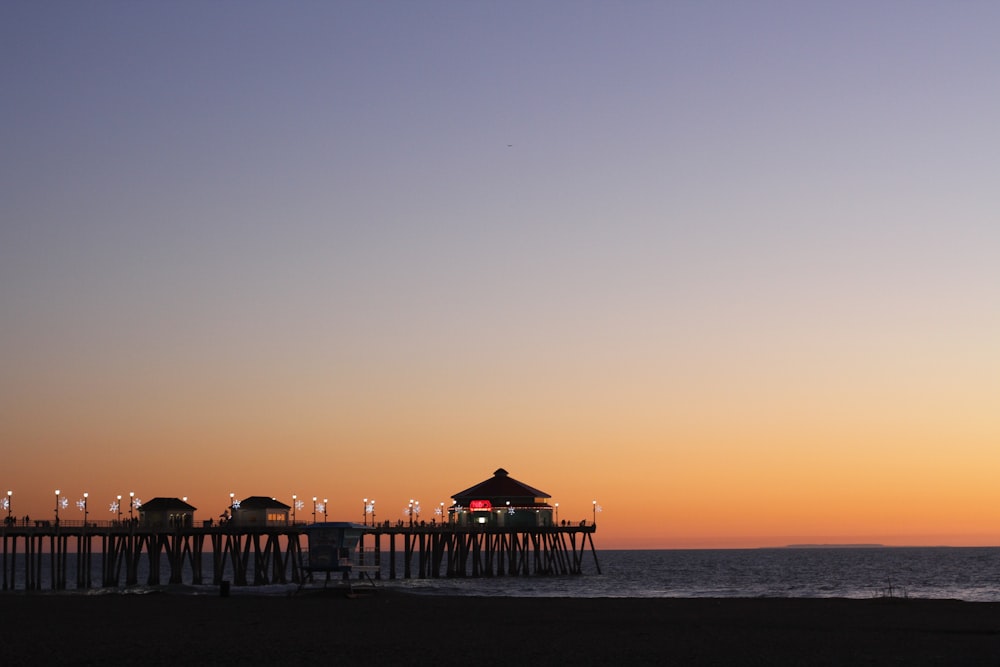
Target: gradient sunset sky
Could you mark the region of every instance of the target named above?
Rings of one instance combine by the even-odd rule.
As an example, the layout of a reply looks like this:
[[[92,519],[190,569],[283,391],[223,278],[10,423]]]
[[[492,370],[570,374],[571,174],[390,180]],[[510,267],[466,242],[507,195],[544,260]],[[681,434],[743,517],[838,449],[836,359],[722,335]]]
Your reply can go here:
[[[598,548],[744,547],[806,542],[996,545],[1000,538],[1000,2],[573,2],[3,2],[0,16],[0,494],[12,489],[15,515],[51,518],[57,487],[73,502],[89,491],[91,518],[106,519],[115,495],[187,496],[201,519],[219,515],[231,494],[330,498],[329,519],[361,521],[364,497],[375,498],[377,518],[396,521],[412,497],[431,510],[498,469],[551,494],[562,519],[589,519],[598,500]]]

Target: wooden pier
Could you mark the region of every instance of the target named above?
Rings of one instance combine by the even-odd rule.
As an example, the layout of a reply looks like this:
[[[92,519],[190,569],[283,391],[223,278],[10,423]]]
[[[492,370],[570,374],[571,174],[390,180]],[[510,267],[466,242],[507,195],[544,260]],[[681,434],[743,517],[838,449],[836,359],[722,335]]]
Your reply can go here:
[[[221,585],[225,582],[238,586],[303,583],[305,577],[303,540],[307,523],[260,527],[228,525],[146,528],[133,522],[100,524],[54,525],[41,522],[33,526],[5,526],[0,531],[2,538],[2,589],[34,591],[171,585]],[[523,527],[459,526],[451,524],[409,525],[358,526],[364,531],[353,557],[359,567],[375,579],[549,575],[582,575],[588,549],[597,573],[601,573],[593,540],[596,525]]]

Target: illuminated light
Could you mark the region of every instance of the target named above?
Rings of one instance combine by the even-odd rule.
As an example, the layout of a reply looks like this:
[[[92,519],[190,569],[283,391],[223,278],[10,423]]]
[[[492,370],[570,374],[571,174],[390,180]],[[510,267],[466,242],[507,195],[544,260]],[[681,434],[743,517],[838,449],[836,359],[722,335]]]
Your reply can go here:
[[[492,511],[492,503],[488,500],[472,500],[470,502],[469,509],[472,511]]]

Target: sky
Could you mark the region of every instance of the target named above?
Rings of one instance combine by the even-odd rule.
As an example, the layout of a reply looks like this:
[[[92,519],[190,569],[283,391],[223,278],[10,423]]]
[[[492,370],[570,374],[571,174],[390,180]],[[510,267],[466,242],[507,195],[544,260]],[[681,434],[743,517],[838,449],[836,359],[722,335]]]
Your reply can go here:
[[[116,495],[187,497],[205,519],[219,514],[233,494],[328,499],[329,519],[361,521],[366,497],[375,499],[377,519],[400,520],[411,498],[430,511],[501,468],[560,502],[560,519],[597,521],[598,548],[759,547],[796,543],[1000,545],[1000,169],[999,4],[992,2],[587,2],[220,2],[3,2],[0,13],[0,492],[12,490],[14,515],[52,516],[56,488],[72,502],[88,491],[91,519],[105,518]]]

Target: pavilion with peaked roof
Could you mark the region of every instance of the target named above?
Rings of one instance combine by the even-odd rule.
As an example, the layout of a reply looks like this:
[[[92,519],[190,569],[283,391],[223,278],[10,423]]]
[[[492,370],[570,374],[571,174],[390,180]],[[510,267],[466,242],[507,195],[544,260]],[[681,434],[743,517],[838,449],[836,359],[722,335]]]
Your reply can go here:
[[[139,524],[144,527],[158,529],[168,529],[184,527],[191,527],[193,523],[193,516],[196,508],[189,504],[184,500],[177,498],[156,497],[140,505],[138,509],[139,515]]]
[[[452,496],[454,503],[450,509],[450,520],[460,525],[477,524],[502,527],[553,526],[553,509],[546,500],[550,495],[511,477],[505,469],[499,468],[494,473],[492,477]]]
[[[251,496],[234,503],[231,509],[232,521],[239,526],[282,526],[289,524],[289,514],[290,506],[273,498],[265,496]]]

